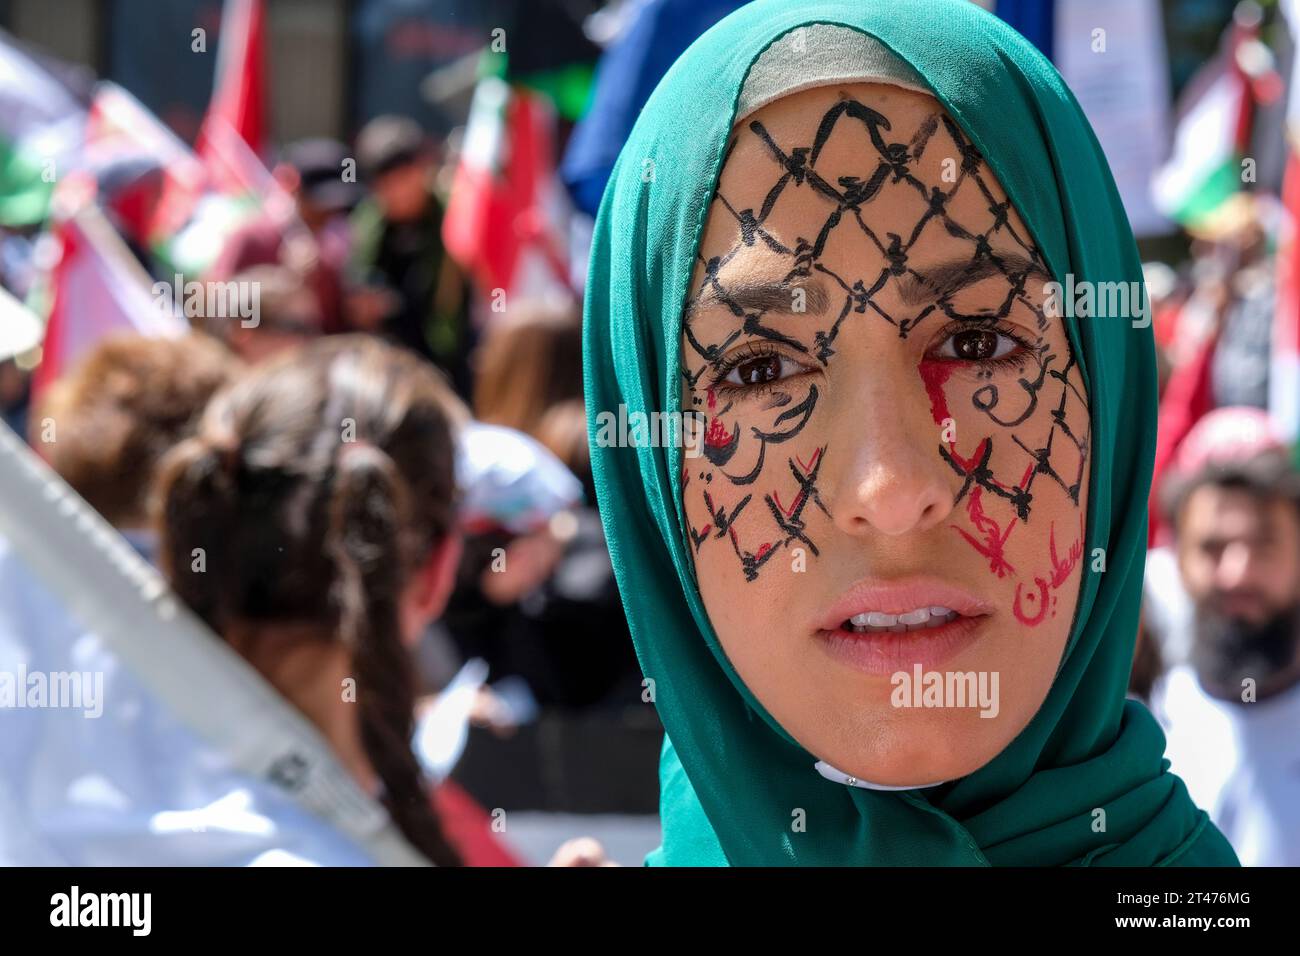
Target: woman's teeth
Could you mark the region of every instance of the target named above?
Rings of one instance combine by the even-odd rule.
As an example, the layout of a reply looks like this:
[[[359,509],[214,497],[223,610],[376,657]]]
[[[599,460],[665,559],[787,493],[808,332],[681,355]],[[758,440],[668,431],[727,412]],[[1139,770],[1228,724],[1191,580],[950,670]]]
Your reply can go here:
[[[844,629],[859,633],[900,632],[936,628],[946,624],[960,615],[943,606],[928,606],[895,615],[875,611],[862,613],[854,616],[844,623]]]

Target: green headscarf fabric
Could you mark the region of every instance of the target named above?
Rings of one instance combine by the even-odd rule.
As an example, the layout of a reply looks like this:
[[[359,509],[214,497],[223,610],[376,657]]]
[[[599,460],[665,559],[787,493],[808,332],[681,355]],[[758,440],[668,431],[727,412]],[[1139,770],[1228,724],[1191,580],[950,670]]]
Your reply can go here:
[[[679,350],[683,303],[743,83],[754,59],[777,38],[805,24],[840,24],[876,38],[916,70],[990,163],[1059,280],[1141,282],[1134,241],[1103,154],[1077,103],[1051,65],[1022,37],[968,0],[756,0],[718,23],[687,50],[657,86],[619,157],[596,220],[584,316],[585,385],[594,477],[608,541],[638,654],[668,736],[660,767],[663,844],[646,862],[675,865],[1236,865],[1234,853],[1163,760],[1164,736],[1145,706],[1125,699],[1141,595],[1148,494],[1156,430],[1156,376],[1151,332],[1123,318],[1068,320],[1069,333],[1088,385],[1093,435],[1083,579],[1075,624],[1053,688],[1029,726],[991,763],[927,797],[927,790],[888,792],[836,785],[815,773],[813,757],[781,728],[739,679],[719,644],[699,596],[681,511],[680,447],[602,447],[596,440],[599,413],[680,411]],[[797,810],[804,810],[805,831],[791,827]],[[1105,570],[1090,558],[1104,548]]]

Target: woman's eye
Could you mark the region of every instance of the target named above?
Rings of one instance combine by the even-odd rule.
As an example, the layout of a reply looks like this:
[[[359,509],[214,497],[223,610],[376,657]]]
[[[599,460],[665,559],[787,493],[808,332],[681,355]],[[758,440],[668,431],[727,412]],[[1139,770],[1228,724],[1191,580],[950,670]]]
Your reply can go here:
[[[760,385],[779,380],[802,371],[802,366],[791,360],[775,353],[744,360],[733,367],[723,379],[726,383],[737,386],[745,386]]]
[[[942,358],[981,362],[1000,358],[1014,351],[1020,345],[1017,341],[1004,333],[989,329],[978,328],[960,331],[952,335],[942,343],[936,354]]]

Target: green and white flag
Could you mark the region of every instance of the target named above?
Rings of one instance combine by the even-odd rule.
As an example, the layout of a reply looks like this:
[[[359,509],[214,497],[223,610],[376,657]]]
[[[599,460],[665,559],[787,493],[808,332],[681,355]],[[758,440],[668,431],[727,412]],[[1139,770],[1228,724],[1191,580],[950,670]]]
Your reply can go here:
[[[1233,61],[1233,54],[1229,52],[1208,62],[1193,79],[1183,97],[1171,156],[1153,179],[1153,197],[1158,209],[1165,215],[1186,226],[1195,226],[1209,217],[1242,188],[1242,160],[1245,150],[1244,137],[1248,134],[1251,97],[1248,79]]]
[[[84,136],[86,112],[77,95],[6,34],[0,30],[0,225],[14,227],[37,225],[46,219],[51,193],[57,179],[73,160]]]

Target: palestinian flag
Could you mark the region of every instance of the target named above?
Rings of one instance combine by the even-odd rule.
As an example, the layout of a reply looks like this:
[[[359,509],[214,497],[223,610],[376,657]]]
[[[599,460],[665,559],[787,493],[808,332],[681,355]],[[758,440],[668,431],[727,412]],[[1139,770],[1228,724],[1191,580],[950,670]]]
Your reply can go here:
[[[1242,161],[1248,149],[1254,100],[1251,79],[1242,67],[1242,48],[1254,39],[1250,28],[1235,23],[1226,35],[1225,48],[1194,75],[1180,100],[1172,155],[1153,179],[1153,199],[1160,212],[1192,230],[1206,222],[1225,202],[1242,190]]]
[[[176,232],[191,216],[200,197],[208,185],[208,172],[193,152],[160,120],[125,89],[109,81],[103,81],[96,86],[87,123],[86,140],[86,159],[91,167],[107,164],[115,160],[138,157],[155,161],[162,169],[164,177],[163,194],[153,212],[149,230],[151,242],[164,241]]]
[[[84,133],[86,111],[80,96],[41,63],[39,58],[0,30],[0,225],[11,227],[39,226],[47,216],[51,195],[57,179],[74,164]]]

